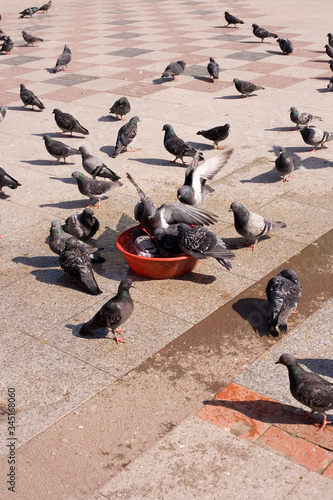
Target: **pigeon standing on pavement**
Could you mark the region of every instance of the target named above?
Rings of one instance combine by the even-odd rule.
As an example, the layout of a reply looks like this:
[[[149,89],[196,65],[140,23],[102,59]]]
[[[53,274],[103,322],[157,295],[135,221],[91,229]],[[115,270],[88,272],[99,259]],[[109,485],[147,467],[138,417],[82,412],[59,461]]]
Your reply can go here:
[[[24,84],[20,84],[20,97],[25,107],[26,106],[31,105],[33,110],[35,105],[37,107],[41,110],[45,109],[44,105],[39,99],[32,91],[27,89]]]
[[[322,121],[322,118],[318,116],[315,116],[307,112],[300,112],[296,107],[292,106],[289,111],[290,111],[290,118],[292,122],[296,124],[296,130],[298,125],[305,125],[309,123],[314,120],[318,120]]]
[[[14,46],[14,43],[12,39],[8,36],[7,36],[3,39],[3,43],[1,47],[0,52],[6,52],[7,55],[9,55]]]
[[[230,206],[229,212],[232,211],[234,215],[234,222],[236,231],[247,240],[242,244],[245,246],[249,244],[248,248],[252,248],[253,251],[259,238],[269,233],[274,230],[287,227],[285,223],[280,221],[270,222],[260,215],[247,211],[245,207],[239,202],[233,202]]]
[[[327,86],[327,88],[331,91],[333,91],[333,76],[331,76],[330,80]]]
[[[57,72],[65,70],[71,60],[71,51],[69,48],[67,44],[65,44],[62,54],[59,57],[53,70],[53,73],[57,73]]]
[[[278,38],[277,41],[279,44],[281,50],[284,54],[288,54],[287,55],[292,53],[294,49],[292,42],[289,39],[285,38]]]
[[[5,194],[3,191],[3,187],[8,187],[11,189],[15,189],[19,186],[21,186],[21,184],[7,173],[4,169],[0,167],[0,192],[1,194]]]
[[[207,70],[209,74],[213,81],[213,83],[215,79],[219,79],[219,64],[211,57],[210,56],[210,61],[207,66]]]
[[[43,39],[34,36],[30,34],[23,30],[22,33],[23,39],[27,42],[27,46],[30,45],[34,46],[34,43],[39,41],[43,41]]]
[[[172,80],[177,80],[177,76],[179,76],[184,70],[187,64],[183,61],[178,61],[176,62],[172,62],[168,65],[167,66],[161,76],[161,78],[166,78],[171,77],[174,79]]]
[[[309,145],[313,146],[311,153],[315,151],[317,146],[321,145],[322,149],[324,143],[333,140],[333,132],[328,132],[318,128],[311,126],[312,127],[302,126],[298,125],[298,129],[301,133],[304,142]]]
[[[287,320],[291,313],[296,312],[297,306],[300,299],[302,289],[298,275],[291,269],[285,269],[269,280],[266,289],[266,294],[269,305],[269,329],[272,333],[275,329],[280,333],[285,333],[287,330]]]
[[[128,151],[130,150],[127,148],[131,148],[132,152],[138,151],[133,148],[136,139],[137,133],[137,123],[141,121],[138,116],[133,116],[129,122],[125,124],[119,129],[117,137],[116,144],[112,157],[113,159],[125,150]]]
[[[227,27],[228,26],[231,24],[234,24],[236,28],[237,26],[235,25],[240,24],[244,24],[244,22],[238,18],[226,11],[224,14],[225,15],[225,19],[227,23]]]
[[[332,59],[333,57],[333,47],[332,47],[328,44],[327,43],[324,47],[327,55]]]
[[[309,417],[315,412],[319,413],[323,418],[322,424],[320,426],[320,430],[323,430],[327,424],[327,418],[325,412],[333,409],[333,384],[317,374],[304,370],[293,355],[289,354],[282,354],[276,364],[281,364],[287,367],[289,376],[290,390],[293,397],[302,404],[310,408],[311,410]]]
[[[115,116],[121,120],[123,120],[123,116],[124,116],[131,111],[131,106],[129,100],[125,97],[121,97],[120,99],[116,100],[110,109],[110,114],[115,114]]]
[[[56,160],[51,162],[52,163],[59,162],[62,157],[66,164],[66,158],[72,155],[80,155],[80,151],[57,140],[53,140],[48,134],[42,136],[45,143],[45,147],[50,155],[56,158]]]
[[[101,177],[110,179],[112,181],[116,181],[120,179],[120,177],[108,167],[98,158],[89,154],[87,150],[84,146],[78,147],[82,157],[82,165],[86,172],[90,174],[94,179],[97,177]]]
[[[176,135],[172,126],[168,124],[165,124],[162,130],[165,131],[164,140],[164,146],[167,151],[171,154],[175,156],[175,159],[171,161],[174,163],[179,157],[184,165],[185,165],[183,158],[186,157],[194,157],[197,151],[197,150]],[[200,153],[200,159],[204,159],[202,153]]]
[[[89,131],[80,124],[77,119],[74,118],[71,114],[62,112],[59,108],[55,108],[52,113],[55,115],[55,119],[57,126],[63,131],[57,133],[63,133],[70,132],[70,136],[74,132],[79,133],[85,135],[89,135]]]
[[[93,200],[99,200],[95,208],[100,208],[100,199],[105,196],[108,191],[123,185],[120,181],[111,182],[94,179],[90,179],[80,172],[74,171],[71,176],[77,181],[78,188],[81,194],[88,197],[90,200],[88,207],[90,207]]]
[[[328,61],[329,67],[330,65],[330,69],[333,73],[333,59],[331,59]]]
[[[54,220],[51,222],[50,233],[49,242],[48,242],[50,250],[54,253],[58,255],[65,249],[65,245],[68,239],[72,237],[72,235],[64,230],[59,220]],[[86,250],[89,255],[91,260],[94,262],[100,263],[105,262],[105,258],[100,255],[99,251],[104,249],[83,242],[82,240],[80,243],[82,247]]]
[[[278,38],[278,35],[274,34],[275,33],[270,32],[264,28],[261,27],[256,24],[252,24],[253,32],[253,34],[257,37],[261,39],[261,42],[263,42],[265,38],[269,37]]]
[[[6,104],[4,104],[0,106],[0,124],[3,121],[6,115],[6,114],[8,107]]]
[[[281,148],[279,157],[275,159],[275,166],[277,171],[280,175],[282,178],[283,182],[284,182],[288,181],[286,180],[292,177],[292,172],[294,171],[295,163],[293,158],[287,155],[285,148]]]
[[[93,237],[99,229],[100,225],[99,221],[96,217],[92,208],[85,208],[83,212],[75,213],[68,217],[65,221],[64,228],[65,232],[69,233],[76,238],[80,240],[85,241]]]
[[[246,95],[247,98],[251,93],[252,93],[258,90],[264,90],[265,88],[261,86],[259,86],[251,82],[244,80],[238,80],[240,79],[234,77],[233,82],[238,92],[242,94],[242,96]]]
[[[77,239],[71,236],[65,243],[65,249],[59,254],[59,262],[62,269],[68,274],[87,292],[93,295],[97,295],[102,293],[95,279],[90,258],[86,250]]]
[[[225,125],[221,126],[217,126],[207,130],[202,130],[197,132],[197,135],[201,135],[207,139],[213,141],[213,146],[218,149],[222,149],[223,148],[219,147],[218,143],[224,140],[229,136],[230,124],[226,123]]]
[[[107,301],[91,320],[81,326],[79,334],[83,336],[88,335],[91,331],[103,328],[107,328],[111,329],[117,344],[126,342],[123,339],[119,338],[117,334],[124,331],[118,327],[127,321],[133,312],[134,308],[134,304],[129,291],[131,287],[135,287],[130,279],[125,279],[120,282],[116,296]]]
[[[333,37],[332,33],[328,33],[327,35],[328,39],[328,45],[333,48]]]
[[[42,12],[45,13],[50,9],[52,2],[52,0],[49,0],[47,3],[42,5],[42,6],[37,10]]]
[[[19,14],[20,14],[19,18],[23,18],[28,16],[31,17],[32,17],[34,13],[35,13],[39,10],[38,7],[30,7],[32,8],[27,8],[20,12]]]
[[[213,178],[226,164],[234,149],[230,149],[219,153],[202,162],[199,162],[199,156],[200,152],[198,151],[190,164],[186,169],[184,185],[179,188],[177,192],[177,197],[180,202],[197,207],[199,206],[207,194],[214,192],[214,189],[209,186],[207,186],[206,181]]]

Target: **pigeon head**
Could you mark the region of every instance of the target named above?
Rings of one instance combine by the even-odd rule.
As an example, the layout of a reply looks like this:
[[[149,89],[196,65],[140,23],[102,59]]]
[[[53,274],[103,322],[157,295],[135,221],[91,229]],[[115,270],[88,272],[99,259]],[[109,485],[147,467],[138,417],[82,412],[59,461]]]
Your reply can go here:
[[[129,123],[136,123],[141,121],[139,117],[137,116],[132,117],[129,121]]]
[[[87,156],[85,155],[89,155],[88,151],[87,151],[86,147],[82,146],[80,146],[79,148],[79,152],[80,151],[82,155]]]
[[[54,220],[51,222],[50,235],[58,236],[61,235],[63,231],[62,230],[61,222],[58,220]]]
[[[43,139],[45,143],[46,141],[46,143],[51,141],[51,137],[50,136],[46,134],[47,135],[43,135],[42,139]]]
[[[62,114],[62,111],[60,109],[56,108],[54,108],[52,112],[54,115],[55,113],[55,117],[60,116],[58,115]]]
[[[75,171],[70,175],[79,182],[80,181],[84,181],[86,178],[86,176],[80,172],[76,171]]]
[[[282,354],[279,359],[275,364],[281,364],[288,367],[295,366],[293,365],[298,364],[297,360],[293,355],[289,354]]]
[[[25,90],[26,88],[24,84],[20,84],[20,88],[21,90]]]
[[[68,46],[69,45],[65,44],[64,49],[64,51],[71,53],[71,51]]]
[[[258,28],[258,25],[256,24],[252,24],[252,26],[254,29]]]
[[[177,192],[177,197],[180,202],[187,203],[193,199],[193,193],[190,187],[191,186],[186,186],[184,185],[179,188]]]
[[[241,81],[237,78],[234,78],[233,81],[235,85],[237,83]]]
[[[135,288],[135,287],[131,279],[127,278],[128,279],[125,279],[120,282],[119,289],[121,288],[123,290],[128,291],[131,287]]]
[[[94,216],[94,212],[92,208],[88,207],[83,210],[83,216],[88,218],[92,218],[90,217]]]
[[[230,205],[229,212],[231,211],[234,213],[234,217],[235,223],[239,222],[244,224],[248,221],[249,217],[249,213],[246,209],[241,203],[237,202],[234,202]]]
[[[279,274],[285,278],[295,283],[299,284],[300,280],[299,277],[296,272],[291,269],[288,269],[281,271]]]
[[[174,132],[173,127],[169,124],[165,124],[162,129],[162,131],[165,131],[167,135],[168,134],[174,134]]]
[[[65,250],[76,250],[80,245],[79,241],[75,238],[73,237],[69,237],[71,238],[68,238],[65,244]]]
[[[185,69],[186,65],[187,64],[183,61],[177,61],[177,65],[178,63],[181,67],[182,65],[183,71]]]

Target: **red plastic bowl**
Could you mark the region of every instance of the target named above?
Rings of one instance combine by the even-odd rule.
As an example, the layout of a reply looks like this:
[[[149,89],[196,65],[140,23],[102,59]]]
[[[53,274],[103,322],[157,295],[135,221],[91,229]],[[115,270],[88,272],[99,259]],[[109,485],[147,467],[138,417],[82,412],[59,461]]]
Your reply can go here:
[[[198,263],[198,259],[194,257],[184,254],[175,257],[165,258],[149,258],[140,256],[129,252],[125,249],[130,241],[132,240],[132,230],[142,226],[138,225],[125,231],[119,235],[116,241],[116,246],[123,254],[131,269],[137,274],[141,276],[153,279],[169,279],[184,275],[192,271]]]

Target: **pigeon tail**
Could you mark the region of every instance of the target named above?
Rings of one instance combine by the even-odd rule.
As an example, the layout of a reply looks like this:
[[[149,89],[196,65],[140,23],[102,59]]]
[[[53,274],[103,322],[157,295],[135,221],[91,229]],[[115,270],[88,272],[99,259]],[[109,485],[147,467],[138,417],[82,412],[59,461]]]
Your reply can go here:
[[[232,265],[231,264],[228,260],[222,259],[216,259],[220,264],[228,270],[231,270],[232,269]]]

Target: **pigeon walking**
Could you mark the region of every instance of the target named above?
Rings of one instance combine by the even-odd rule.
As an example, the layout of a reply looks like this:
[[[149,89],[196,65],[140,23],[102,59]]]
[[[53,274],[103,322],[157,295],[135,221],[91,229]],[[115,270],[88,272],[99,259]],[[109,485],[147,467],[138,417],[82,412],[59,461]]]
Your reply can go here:
[[[65,220],[64,229],[69,234],[82,241],[85,241],[93,237],[99,229],[100,225],[99,221],[96,217],[92,208],[85,208],[83,212],[75,213],[70,216]]]
[[[246,95],[248,98],[250,94],[258,90],[264,90],[265,88],[261,86],[259,86],[251,82],[244,80],[238,80],[240,79],[234,77],[233,82],[238,92],[242,94],[242,96]]]
[[[87,292],[93,295],[97,295],[102,293],[95,279],[90,258],[86,250],[85,250],[77,239],[71,236],[65,243],[65,249],[59,254],[59,262],[62,269],[68,274]]]
[[[32,91],[27,89],[24,84],[20,84],[20,97],[25,107],[26,106],[31,105],[33,110],[35,105],[37,107],[41,110],[45,109],[44,105],[39,99]]]
[[[333,37],[332,33],[328,33],[327,35],[328,39],[328,45],[333,48]]]
[[[114,158],[124,151],[124,150],[129,151],[128,147],[131,148],[132,152],[136,152],[133,146],[135,142],[137,134],[137,123],[141,121],[138,116],[133,116],[129,122],[125,124],[119,129],[117,137],[116,144],[112,157]]]
[[[295,163],[293,158],[287,155],[285,148],[281,148],[279,157],[275,159],[275,166],[278,173],[279,173],[282,178],[283,182],[284,182],[288,181],[286,180],[292,177],[292,172],[294,171]]]
[[[207,70],[209,74],[213,81],[214,83],[214,80],[219,78],[219,64],[211,57],[210,56],[210,61],[207,66]]]
[[[6,104],[0,106],[0,124],[3,121],[6,115],[6,114],[8,107]]]
[[[54,220],[51,222],[49,242],[49,246],[52,252],[58,255],[65,249],[65,245],[68,240],[72,235],[64,230],[59,220]],[[100,255],[98,251],[103,250],[103,248],[99,248],[93,245],[88,244],[81,241],[80,244],[86,251],[89,255],[90,259],[94,262],[101,263],[105,262],[105,258]]]
[[[7,36],[3,39],[3,43],[1,47],[0,52],[6,52],[7,55],[9,55],[14,46],[14,43],[12,39],[8,36]]]
[[[104,181],[107,178],[112,181],[116,181],[120,179],[120,177],[108,167],[98,158],[89,154],[87,150],[84,146],[78,147],[82,157],[82,165],[86,172],[94,178],[99,177],[104,177]]]
[[[43,13],[45,13],[50,9],[52,2],[52,0],[49,0],[47,3],[42,5],[38,10],[39,11]]]
[[[217,126],[207,130],[202,130],[197,132],[197,135],[201,135],[207,139],[213,141],[213,147],[219,149],[223,149],[217,144],[220,142],[227,139],[228,135],[229,137],[230,124],[226,123],[225,125],[221,126]]]
[[[219,153],[202,162],[199,162],[199,156],[200,152],[198,150],[191,163],[186,169],[184,185],[179,188],[177,192],[177,197],[180,202],[197,207],[199,206],[207,194],[214,192],[214,189],[209,186],[207,186],[206,181],[213,178],[226,164],[234,149],[230,149]]]
[[[333,409],[333,384],[317,374],[304,370],[293,355],[289,354],[282,354],[276,364],[281,364],[287,367],[289,376],[290,390],[293,397],[302,404],[310,408],[311,410],[309,417],[315,412],[319,413],[323,418],[322,424],[320,426],[320,430],[323,430],[328,423],[325,412]]]
[[[126,342],[123,339],[119,338],[117,334],[125,331],[119,328],[119,327],[127,321],[133,312],[134,308],[134,304],[129,291],[131,287],[135,287],[130,279],[125,279],[120,282],[116,296],[107,301],[91,320],[81,326],[79,334],[83,336],[88,335],[91,331],[103,328],[107,328],[111,329],[117,344]]]
[[[333,132],[328,132],[318,128],[311,126],[312,127],[302,126],[298,126],[298,129],[301,133],[304,142],[309,145],[313,146],[311,153],[315,151],[317,146],[321,145],[322,149],[324,143],[333,140]]]
[[[21,186],[21,184],[7,173],[4,169],[0,167],[0,193],[2,194],[6,194],[2,191],[4,187],[8,187],[11,189],[15,189],[19,186]]]
[[[178,227],[178,242],[181,249],[187,254],[199,259],[205,259],[209,257],[213,257],[223,266],[229,271],[232,267],[229,260],[235,257],[234,253],[227,249],[223,240],[212,231],[206,228],[200,226],[190,227],[186,224],[180,223]]]
[[[53,70],[53,73],[56,73],[60,71],[66,70],[68,65],[71,60],[71,51],[66,43],[65,45],[62,53],[59,57]]]
[[[101,198],[105,196],[109,191],[115,188],[119,187],[123,185],[120,181],[111,182],[94,179],[90,179],[80,172],[76,171],[72,173],[72,177],[77,181],[78,188],[81,194],[88,197],[91,200],[87,207],[91,206],[93,200],[99,200],[95,208],[100,208],[100,202]]]
[[[23,30],[22,33],[23,39],[27,42],[27,46],[30,45],[34,46],[34,42],[35,43],[39,41],[43,41],[43,39],[34,36],[30,34]]]
[[[285,223],[280,221],[270,222],[260,215],[247,211],[245,207],[239,202],[233,202],[230,206],[229,212],[232,211],[234,215],[234,222],[236,231],[247,240],[242,244],[246,246],[250,244],[248,248],[252,248],[253,251],[259,238],[269,233],[274,230],[287,227]]]
[[[225,19],[227,23],[227,26],[231,25],[229,24],[234,24],[235,27],[238,27],[235,25],[240,24],[244,24],[244,22],[238,18],[234,16],[228,12],[225,12],[224,15],[225,15]]]
[[[176,62],[172,62],[168,64],[161,76],[161,78],[166,78],[171,77],[174,79],[172,80],[177,80],[177,76],[179,76],[184,70],[187,64],[183,61],[178,61]]]
[[[59,141],[51,139],[50,135],[43,135],[43,139],[45,143],[45,147],[50,155],[56,158],[56,160],[50,163],[55,163],[59,162],[62,157],[66,164],[66,158],[72,155],[80,155],[80,151]]]
[[[70,136],[74,132],[86,135],[89,135],[89,131],[80,124],[77,119],[74,118],[71,114],[62,112],[60,109],[56,108],[53,111],[53,112],[57,126],[63,131],[57,133],[65,133],[70,132]]]
[[[131,111],[131,106],[129,100],[125,97],[121,97],[120,99],[116,100],[110,109],[110,114],[115,114],[115,116],[121,120],[123,120],[123,116],[124,116]]]
[[[285,269],[269,280],[266,289],[266,294],[269,305],[269,329],[272,333],[275,329],[280,333],[285,333],[287,330],[287,320],[291,313],[296,312],[297,306],[301,296],[302,289],[298,275],[291,269]]]
[[[292,53],[294,49],[292,42],[289,39],[285,38],[278,38],[277,41],[279,44],[281,50],[284,54],[288,54],[287,55]]]
[[[327,43],[324,47],[327,55],[332,59],[333,57],[333,47],[332,47],[328,44]]]
[[[194,157],[197,152],[197,150],[176,135],[172,126],[168,124],[165,124],[162,130],[165,131],[164,140],[164,146],[167,151],[171,154],[175,156],[175,160],[172,160],[173,164],[179,157],[181,160],[184,166],[185,164],[183,157]],[[204,159],[202,153],[200,153],[200,159]]]
[[[257,37],[261,39],[261,42],[263,42],[265,38],[269,37],[278,38],[278,35],[274,34],[275,33],[270,32],[264,28],[261,27],[256,24],[252,24],[253,32],[253,34]]]
[[[38,11],[38,7],[33,7],[31,8],[27,8],[20,12],[19,14],[20,14],[19,18],[23,18],[28,16],[30,17],[34,16],[32,15]]]
[[[300,112],[296,107],[292,106],[289,111],[290,111],[290,118],[292,122],[296,124],[295,130],[296,129],[297,131],[297,126],[300,125],[305,125],[309,123],[314,120],[318,120],[322,121],[322,118],[318,116],[313,115],[307,112]]]

